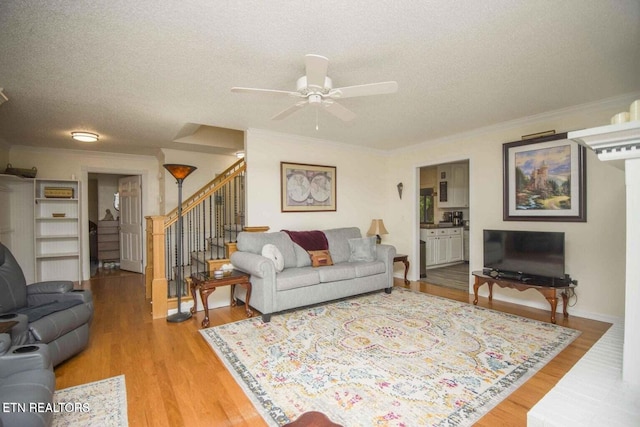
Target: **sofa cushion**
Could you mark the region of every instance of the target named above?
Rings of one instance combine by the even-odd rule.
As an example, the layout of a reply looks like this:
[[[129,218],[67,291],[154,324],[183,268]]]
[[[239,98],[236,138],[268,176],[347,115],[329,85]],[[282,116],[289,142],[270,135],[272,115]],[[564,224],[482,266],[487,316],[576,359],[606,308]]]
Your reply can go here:
[[[376,260],[376,236],[369,236],[371,237],[348,239],[348,243],[351,251],[351,254],[349,260],[350,262],[361,261],[371,262]]]
[[[338,263],[348,262],[351,254],[351,250],[349,246],[348,239],[357,238],[362,238],[361,233],[359,228],[355,227],[349,227],[345,228],[340,228],[325,230],[324,233],[327,238],[329,244],[329,248],[334,264],[340,264]]]
[[[15,312],[26,315],[30,324],[40,319],[53,313],[65,310],[77,305],[82,304],[82,301],[76,300],[56,301],[58,300],[36,306],[25,307]]]
[[[384,261],[374,261],[372,262],[358,262],[352,263],[355,268],[356,277],[364,277],[373,275],[378,274],[385,273],[386,269]]]
[[[281,272],[284,268],[284,260],[282,255],[279,249],[275,245],[271,244],[265,244],[262,249],[261,255],[273,261],[275,268],[276,272]]]
[[[344,280],[354,279],[356,276],[356,271],[355,266],[351,263],[343,263],[335,265],[337,264],[323,268],[317,270],[322,283]]]
[[[267,244],[272,244],[276,246],[282,254],[284,261],[284,269],[297,266],[296,254],[293,247],[293,243],[287,234],[283,232],[260,233],[258,232],[239,232],[237,242],[237,248],[239,251],[248,252],[261,255],[263,246]]]
[[[299,245],[295,243],[293,244],[297,262],[296,267],[304,267],[311,266],[311,258],[307,251],[303,249],[300,245]]]
[[[311,267],[304,267],[302,268],[294,268],[286,269],[276,275],[276,290],[281,291],[315,285],[321,282],[320,281],[318,270]]]

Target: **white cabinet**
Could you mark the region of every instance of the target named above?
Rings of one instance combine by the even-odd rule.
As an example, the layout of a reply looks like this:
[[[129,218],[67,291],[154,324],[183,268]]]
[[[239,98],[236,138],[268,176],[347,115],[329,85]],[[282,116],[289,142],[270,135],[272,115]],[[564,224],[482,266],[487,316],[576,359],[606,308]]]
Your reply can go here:
[[[469,205],[468,163],[454,163],[450,164],[439,165],[437,174],[438,178],[438,208],[462,208],[470,206]]]
[[[74,180],[55,180],[35,179],[34,184],[34,231],[35,281],[56,280],[64,280],[81,281],[80,211],[79,198],[79,182]]]
[[[457,227],[451,228],[431,229],[421,230],[421,237],[426,243],[426,268],[463,261],[463,243],[462,228]]]

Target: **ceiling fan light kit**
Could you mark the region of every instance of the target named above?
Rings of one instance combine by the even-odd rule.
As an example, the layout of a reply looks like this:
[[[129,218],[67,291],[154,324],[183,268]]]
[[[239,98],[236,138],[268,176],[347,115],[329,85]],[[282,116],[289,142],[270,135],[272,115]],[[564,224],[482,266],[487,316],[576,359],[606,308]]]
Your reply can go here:
[[[321,106],[332,115],[346,122],[355,119],[356,114],[334,100],[339,99],[395,93],[398,89],[397,82],[391,81],[351,86],[334,89],[332,79],[327,74],[329,61],[326,57],[309,53],[305,58],[306,75],[296,79],[296,91],[289,91],[241,87],[233,87],[230,91],[238,93],[258,93],[275,95],[287,95],[304,99],[296,103],[275,115],[270,119],[275,120],[281,120],[306,106]]]

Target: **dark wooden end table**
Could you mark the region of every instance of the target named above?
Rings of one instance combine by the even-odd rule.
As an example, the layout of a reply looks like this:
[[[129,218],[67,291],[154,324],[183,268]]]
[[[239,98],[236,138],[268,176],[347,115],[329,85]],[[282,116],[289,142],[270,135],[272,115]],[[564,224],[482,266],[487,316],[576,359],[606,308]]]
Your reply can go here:
[[[551,323],[556,324],[556,312],[558,300],[557,297],[557,290],[561,291],[561,295],[563,302],[563,314],[565,318],[568,317],[567,307],[569,295],[568,291],[577,286],[574,284],[563,286],[554,286],[556,287],[537,285],[534,283],[527,283],[519,281],[492,277],[485,274],[481,271],[471,272],[475,278],[474,287],[474,299],[473,304],[477,306],[478,298],[478,290],[485,282],[489,288],[489,301],[492,301],[492,293],[493,285],[496,284],[503,288],[509,288],[516,289],[520,292],[529,289],[534,289],[544,296],[550,305],[551,311]]]
[[[191,292],[193,298],[194,304],[190,311],[193,316],[197,311],[196,288],[198,288],[205,312],[205,316],[202,322],[202,328],[209,327],[209,319],[208,296],[216,290],[216,288],[223,286],[231,286],[231,306],[236,306],[236,300],[234,296],[235,285],[241,285],[247,289],[245,305],[247,317],[252,317],[253,313],[249,306],[252,287],[250,280],[250,275],[238,270],[232,270],[230,273],[219,278],[214,277],[213,273],[196,273],[191,276],[191,282],[190,286]]]
[[[400,254],[396,254],[393,260],[394,264],[396,262],[400,262],[404,263],[405,268],[404,275],[404,282],[407,286],[410,282],[407,278],[407,274],[410,266],[410,264],[408,260],[408,255]]]

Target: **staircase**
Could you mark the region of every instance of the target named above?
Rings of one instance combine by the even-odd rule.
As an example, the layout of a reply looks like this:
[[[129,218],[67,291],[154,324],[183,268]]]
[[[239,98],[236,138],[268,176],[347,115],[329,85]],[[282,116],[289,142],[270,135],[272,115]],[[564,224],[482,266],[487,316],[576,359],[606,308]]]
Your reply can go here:
[[[189,283],[191,274],[198,272],[211,271],[229,262],[229,256],[235,249],[237,234],[242,231],[245,224],[245,179],[246,163],[242,158],[182,203],[183,231],[183,259],[177,260],[176,239],[179,234],[177,227],[178,211],[177,207],[165,216],[146,217],[147,253],[147,265],[145,269],[146,296],[152,300],[153,319],[166,317],[168,309],[177,308],[176,273],[182,269],[182,277],[186,279],[183,288],[183,300],[190,300]]]

